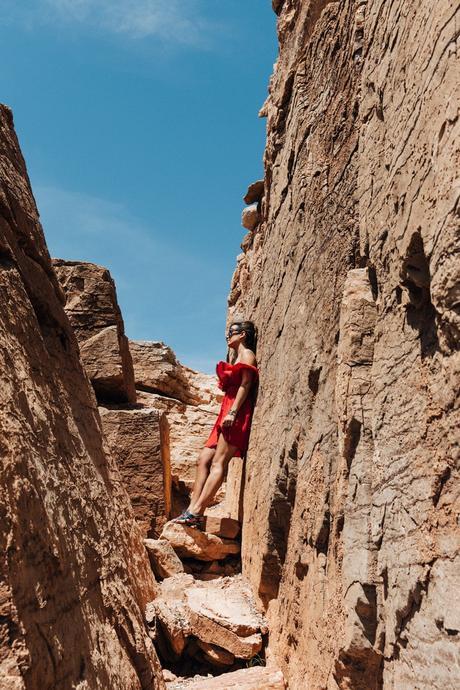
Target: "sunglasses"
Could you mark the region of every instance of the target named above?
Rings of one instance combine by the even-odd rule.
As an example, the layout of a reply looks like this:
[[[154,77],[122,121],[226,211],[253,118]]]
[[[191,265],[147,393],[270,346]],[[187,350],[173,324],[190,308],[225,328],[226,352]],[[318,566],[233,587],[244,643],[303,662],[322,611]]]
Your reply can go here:
[[[240,329],[230,329],[227,334],[227,338],[231,338],[233,336],[237,334],[239,334],[243,331]]]

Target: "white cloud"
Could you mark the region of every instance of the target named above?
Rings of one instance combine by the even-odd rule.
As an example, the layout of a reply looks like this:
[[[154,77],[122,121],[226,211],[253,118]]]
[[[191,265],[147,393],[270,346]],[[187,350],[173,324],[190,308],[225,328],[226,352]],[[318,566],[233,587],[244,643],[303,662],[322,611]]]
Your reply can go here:
[[[141,39],[153,37],[169,42],[187,45],[204,45],[213,26],[203,16],[202,0],[24,0],[20,4],[15,0],[0,0],[0,9],[3,16],[2,23],[20,22],[32,28],[38,25],[80,26],[91,32],[96,31],[127,36],[131,39]]]

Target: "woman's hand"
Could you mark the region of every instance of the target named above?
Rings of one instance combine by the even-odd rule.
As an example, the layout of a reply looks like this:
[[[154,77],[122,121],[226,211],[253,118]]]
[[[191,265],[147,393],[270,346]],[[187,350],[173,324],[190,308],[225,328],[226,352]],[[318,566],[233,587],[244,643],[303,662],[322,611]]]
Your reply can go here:
[[[222,422],[222,426],[224,427],[228,427],[232,426],[235,416],[234,414],[229,413],[223,418]]]

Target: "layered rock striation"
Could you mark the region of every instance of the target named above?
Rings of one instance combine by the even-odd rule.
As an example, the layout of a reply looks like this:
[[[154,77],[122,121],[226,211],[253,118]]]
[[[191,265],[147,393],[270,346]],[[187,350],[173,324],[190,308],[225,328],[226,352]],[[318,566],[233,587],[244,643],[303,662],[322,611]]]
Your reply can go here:
[[[136,402],[136,397],[132,359],[124,329],[124,323],[117,299],[115,284],[108,270],[104,267],[85,262],[54,259],[53,265],[66,297],[66,311],[80,346],[81,357],[99,402],[107,403]]]
[[[164,412],[168,420],[173,512],[178,514],[183,507],[188,507],[188,497],[194,481],[197,459],[216,419],[224,393],[218,388],[216,377],[192,370],[180,363],[171,348],[159,341],[135,341],[129,340],[129,344],[133,359],[137,398],[140,405],[147,409],[154,409]]]
[[[163,413],[153,409],[141,409],[133,406],[129,408],[115,408],[99,407],[104,434],[113,457],[117,464],[129,495],[135,516],[144,536],[155,537],[159,535],[171,512],[171,474],[169,448],[169,432],[167,419]]]
[[[159,689],[164,687],[157,657],[144,628],[143,613],[146,603],[156,596],[156,587],[141,538],[118,469],[104,447],[95,397],[81,364],[77,341],[63,307],[64,298],[52,267],[20,148],[14,131],[11,110],[0,105],[0,367],[3,375],[0,393],[1,502],[0,537],[0,687],[10,690],[45,688],[66,690],[70,688]]]
[[[97,396],[106,440],[122,474],[137,518],[145,537],[157,537],[171,513],[179,513],[188,503],[189,492],[193,484],[198,455],[214,423],[223,394],[218,388],[215,377],[197,372],[181,364],[170,347],[159,341],[128,341],[124,331],[124,322],[117,299],[115,284],[107,268],[90,263],[53,259],[53,265],[66,298],[65,308],[78,339],[82,361]]]
[[[280,51],[261,116],[268,117],[263,198],[257,201],[261,219],[244,238],[229,296],[229,320],[237,316],[252,319],[258,328],[259,391],[245,473],[242,555],[243,571],[266,608],[271,627],[270,648],[294,690],[454,688],[459,685],[460,622],[448,601],[460,593],[458,512],[459,380],[459,288],[458,187],[454,176],[458,159],[457,2],[412,2],[369,0],[337,2],[286,0],[276,3]]]

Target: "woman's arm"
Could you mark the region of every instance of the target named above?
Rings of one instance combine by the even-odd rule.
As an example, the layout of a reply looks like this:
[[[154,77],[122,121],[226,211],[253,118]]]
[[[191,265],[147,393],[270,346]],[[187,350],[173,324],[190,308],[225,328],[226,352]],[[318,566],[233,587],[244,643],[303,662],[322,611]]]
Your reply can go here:
[[[242,380],[234,400],[232,404],[231,408],[222,422],[222,426],[230,426],[233,422],[239,409],[247,397],[251,388],[254,375],[253,371],[245,369],[242,375]],[[255,366],[255,358],[251,353],[242,358],[242,362]]]

